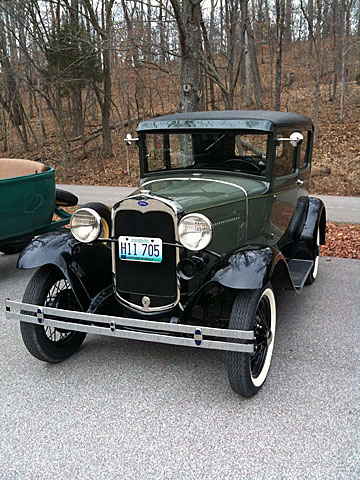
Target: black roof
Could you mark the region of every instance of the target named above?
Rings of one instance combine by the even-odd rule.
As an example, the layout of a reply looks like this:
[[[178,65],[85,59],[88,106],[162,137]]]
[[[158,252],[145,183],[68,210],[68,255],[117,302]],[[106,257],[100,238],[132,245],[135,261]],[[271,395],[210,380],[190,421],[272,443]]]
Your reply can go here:
[[[140,123],[137,130],[142,131],[146,130],[173,129],[248,129],[268,131],[272,131],[276,129],[288,127],[292,129],[312,129],[313,125],[311,120],[307,116],[300,114],[286,112],[257,110],[227,110],[222,111],[210,111],[179,113],[157,117]]]

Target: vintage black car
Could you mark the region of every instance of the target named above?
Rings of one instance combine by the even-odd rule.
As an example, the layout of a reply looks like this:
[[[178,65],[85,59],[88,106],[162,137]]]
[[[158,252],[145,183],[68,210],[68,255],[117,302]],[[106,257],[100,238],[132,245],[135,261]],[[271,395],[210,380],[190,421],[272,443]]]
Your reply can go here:
[[[250,398],[261,388],[268,374],[274,346],[276,323],[276,303],[274,289],[301,290],[305,284],[312,284],[318,275],[319,247],[325,240],[325,209],[321,200],[308,196],[313,136],[313,123],[305,115],[266,111],[224,111],[184,113],[159,117],[139,123],[137,139],[127,136],[127,144],[137,143],[140,156],[141,181],[138,191],[114,205],[111,211],[102,204],[77,210],[71,218],[71,232],[47,234],[37,238],[21,253],[18,268],[38,268],[25,291],[22,303],[7,301],[7,317],[20,320],[23,340],[30,353],[45,362],[60,362],[77,350],[88,332],[118,337],[201,348],[225,350],[229,380],[233,391]]]

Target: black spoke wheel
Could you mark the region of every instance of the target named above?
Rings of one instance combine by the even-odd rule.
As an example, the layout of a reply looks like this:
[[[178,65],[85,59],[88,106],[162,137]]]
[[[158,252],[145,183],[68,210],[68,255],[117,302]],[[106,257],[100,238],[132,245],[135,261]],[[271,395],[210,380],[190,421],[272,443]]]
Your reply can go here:
[[[86,333],[71,331],[55,327],[45,326],[24,322],[20,322],[20,327],[23,340],[26,347],[31,354],[40,360],[52,363],[57,363],[71,356],[80,346],[85,338]],[[31,304],[40,305],[69,310],[80,310],[80,307],[72,290],[71,287],[60,270],[56,267],[48,265],[39,269],[31,279],[25,291],[22,302]]]
[[[229,325],[229,329],[238,330],[254,330],[254,353],[249,353],[227,352],[227,368],[230,385],[235,392],[245,397],[252,397],[257,393],[264,383],[267,377],[270,367],[274,344],[276,325],[276,306],[274,294],[271,285],[269,284],[263,288],[258,290],[245,290],[239,291],[235,300],[232,310]]]

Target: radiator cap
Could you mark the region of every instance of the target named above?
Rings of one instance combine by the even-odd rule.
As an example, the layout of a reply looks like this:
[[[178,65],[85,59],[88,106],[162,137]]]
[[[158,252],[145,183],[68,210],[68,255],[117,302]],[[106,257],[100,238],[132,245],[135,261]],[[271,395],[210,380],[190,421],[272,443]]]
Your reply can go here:
[[[145,309],[150,307],[150,305],[151,301],[149,297],[145,296],[142,299],[142,304]]]

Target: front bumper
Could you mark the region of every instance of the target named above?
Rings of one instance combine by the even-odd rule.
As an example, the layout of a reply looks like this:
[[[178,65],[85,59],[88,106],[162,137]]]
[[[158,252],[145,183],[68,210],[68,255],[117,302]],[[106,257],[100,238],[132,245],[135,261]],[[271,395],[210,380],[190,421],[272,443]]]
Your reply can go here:
[[[138,340],[160,343],[210,349],[249,353],[253,353],[253,349],[254,331],[245,331],[214,328],[159,322],[147,320],[101,315],[34,305],[11,301],[7,299],[5,303],[6,307],[6,318],[10,320],[19,320],[24,322],[67,330]],[[247,343],[238,343],[241,341],[247,341]]]

